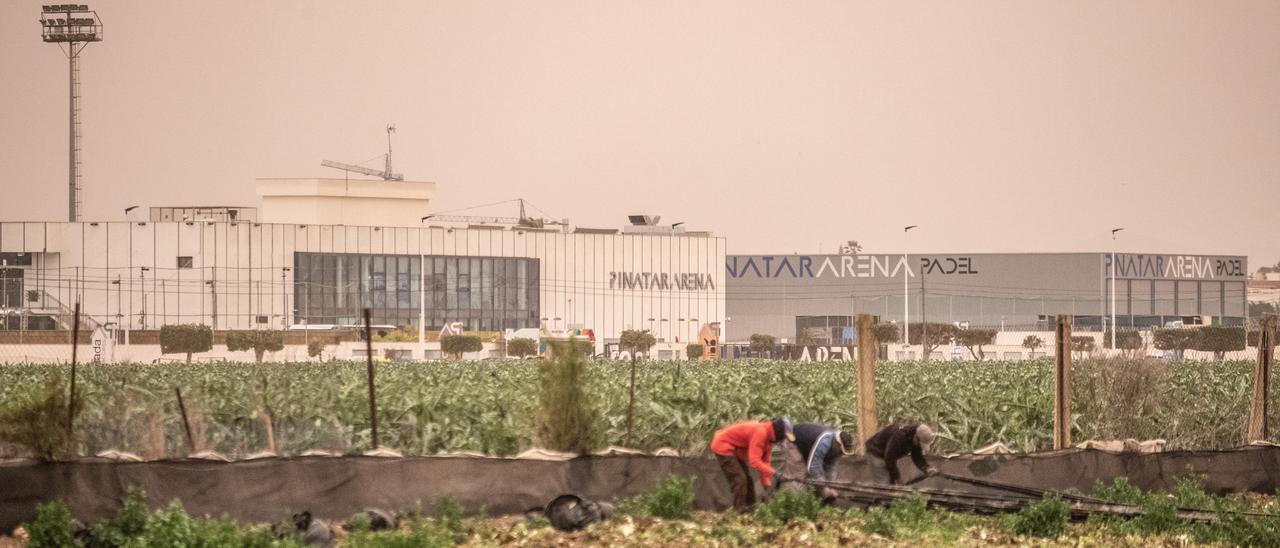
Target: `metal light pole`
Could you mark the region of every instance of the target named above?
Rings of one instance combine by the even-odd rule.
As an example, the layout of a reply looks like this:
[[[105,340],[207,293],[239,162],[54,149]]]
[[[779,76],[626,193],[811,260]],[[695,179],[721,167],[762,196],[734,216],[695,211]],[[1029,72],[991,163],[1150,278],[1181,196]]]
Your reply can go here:
[[[142,289],[141,293],[142,300],[141,304],[140,325],[142,330],[146,330],[147,292],[145,285],[145,273],[151,269],[147,267],[140,267],[140,284]]]
[[[909,326],[909,264],[907,250],[907,233],[912,229],[919,225],[911,225],[904,228],[903,271],[904,277],[903,281],[904,295],[904,303],[903,338],[905,342],[905,346],[910,347]]]
[[[1110,271],[1111,281],[1110,285],[1111,329],[1111,347],[1113,351],[1116,350],[1116,335],[1118,330],[1118,326],[1116,322],[1116,278],[1115,245],[1117,233],[1125,229],[1122,227],[1111,229],[1112,243],[1110,257]]]
[[[282,294],[282,309],[281,313],[282,319],[282,330],[287,330],[289,317],[287,300],[288,296],[287,277],[288,272],[291,271],[291,267],[281,267],[282,273],[281,271],[282,286],[281,290]]]
[[[211,318],[212,328],[215,332],[218,328],[218,307],[216,285],[215,280],[208,280],[204,283],[209,286],[210,290],[211,308]]]
[[[43,5],[41,16],[42,40],[47,43],[58,43],[69,60],[69,172],[68,221],[75,222],[81,220],[81,204],[79,174],[80,133],[79,128],[80,95],[79,70],[79,54],[91,42],[101,41],[103,37],[103,25],[96,12],[81,4]]]
[[[425,322],[425,316],[426,302],[425,298],[426,280],[425,250],[422,243],[423,227],[420,225],[433,216],[428,215],[420,218],[419,240],[420,262],[419,306],[418,331],[418,350],[420,358],[425,361],[426,357]],[[388,165],[388,173],[390,169]]]

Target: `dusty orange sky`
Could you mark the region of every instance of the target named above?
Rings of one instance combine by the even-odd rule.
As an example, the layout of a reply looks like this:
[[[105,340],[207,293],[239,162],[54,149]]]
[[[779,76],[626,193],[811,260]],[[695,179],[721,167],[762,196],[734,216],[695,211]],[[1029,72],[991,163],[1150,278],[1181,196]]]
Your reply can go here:
[[[1276,229],[1280,190],[1280,1],[887,2],[657,1],[632,2],[194,1],[146,2],[88,1],[105,22],[105,39],[83,54],[85,219],[120,219],[126,205],[257,205],[252,182],[256,176],[320,176],[337,174],[318,165],[322,158],[359,163],[383,152],[385,123],[397,124],[395,165],[410,178],[440,182],[438,211],[522,196],[549,213],[588,226],[620,226],[629,212],[650,212],[728,237],[730,253],[835,252],[841,239],[856,238],[872,253],[903,250],[903,225],[918,224],[906,245],[911,252],[1107,250],[1111,227],[1123,226],[1119,249],[1152,252],[1249,254],[1252,268],[1280,260]],[[0,3],[0,220],[66,219],[67,64],[57,47],[39,40],[39,1]]]

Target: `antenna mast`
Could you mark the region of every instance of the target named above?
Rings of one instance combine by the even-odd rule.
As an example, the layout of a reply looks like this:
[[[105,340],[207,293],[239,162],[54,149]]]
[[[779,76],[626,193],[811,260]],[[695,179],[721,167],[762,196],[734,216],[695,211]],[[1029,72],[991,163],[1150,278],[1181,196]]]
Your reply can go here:
[[[392,168],[392,151],[391,134],[395,132],[396,128],[394,124],[390,124],[386,126],[388,145],[387,153],[385,157],[385,173],[389,174],[393,173]]]

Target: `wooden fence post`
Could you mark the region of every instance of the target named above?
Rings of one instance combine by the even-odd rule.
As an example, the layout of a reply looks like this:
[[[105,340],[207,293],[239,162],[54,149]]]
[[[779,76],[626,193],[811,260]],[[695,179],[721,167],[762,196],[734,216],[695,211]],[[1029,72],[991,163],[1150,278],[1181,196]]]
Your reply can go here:
[[[188,446],[189,450],[189,454],[194,454],[196,449],[184,401],[179,387],[175,386],[174,388]]]
[[[1247,444],[1257,441],[1265,440],[1268,435],[1267,426],[1268,406],[1271,372],[1274,356],[1275,339],[1277,320],[1276,315],[1267,315],[1261,321],[1258,342],[1258,352],[1254,370],[1252,395],[1245,442]]]
[[[875,384],[874,373],[877,354],[877,342],[874,336],[872,315],[860,313],[857,317],[858,356],[858,374],[857,378],[858,392],[858,433],[859,441],[857,449],[858,454],[863,454],[866,441],[875,434],[877,427],[877,421],[875,401]]]
[[[1056,319],[1055,334],[1054,412],[1054,424],[1053,441],[1055,450],[1068,449],[1071,444],[1071,395],[1070,391],[1072,346],[1072,315],[1058,315]]]
[[[78,348],[80,320],[80,303],[77,301],[74,307],[74,313],[72,335],[72,348],[69,395],[68,412],[66,423],[66,433],[69,439],[73,433],[73,424],[76,411],[77,398],[76,383]]]
[[[376,393],[375,390],[375,374],[372,349],[371,310],[366,307],[363,312],[365,323],[366,352],[369,410],[370,415],[372,448],[375,450],[379,448],[378,439]]]

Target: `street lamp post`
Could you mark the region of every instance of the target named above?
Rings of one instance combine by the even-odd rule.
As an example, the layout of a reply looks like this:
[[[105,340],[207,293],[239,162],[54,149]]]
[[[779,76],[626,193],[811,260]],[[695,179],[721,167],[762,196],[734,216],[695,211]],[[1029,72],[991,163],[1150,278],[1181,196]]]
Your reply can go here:
[[[907,347],[910,347],[909,326],[909,272],[910,268],[908,259],[908,255],[906,251],[907,233],[912,229],[919,225],[909,225],[904,228],[904,236],[903,271],[904,277],[903,281],[904,295],[904,302],[903,339]]]
[[[426,220],[430,219],[433,215],[428,215],[420,218],[419,239],[420,262],[419,305],[418,332],[418,351],[422,360],[426,360],[425,317],[426,302],[425,298],[426,282],[425,250],[422,243],[423,229],[422,225]]]
[[[141,292],[141,304],[140,323],[141,329],[146,330],[147,292],[145,285],[145,273],[151,269],[147,267],[140,267],[140,283],[142,291]]]
[[[117,321],[117,329],[123,329],[125,332],[125,341],[128,337],[128,330],[124,328],[123,319],[123,312],[121,296],[123,292],[121,276],[117,274],[117,279],[109,283],[116,286],[117,298],[117,311],[116,315]]]
[[[291,267],[282,267],[281,271],[282,289],[281,287],[282,297],[282,308],[281,312],[282,322],[282,330],[287,330],[289,317],[287,300],[288,298],[287,275],[290,270],[291,272]]]
[[[212,328],[215,332],[218,328],[218,307],[216,285],[215,280],[208,280],[204,283],[209,286],[210,290],[211,310],[211,318]]]
[[[1116,349],[1116,335],[1118,330],[1118,326],[1116,322],[1116,276],[1115,247],[1116,237],[1117,233],[1125,229],[1122,227],[1111,229],[1112,243],[1110,257],[1110,273],[1111,281],[1110,285],[1111,331],[1111,347],[1113,351]]]

